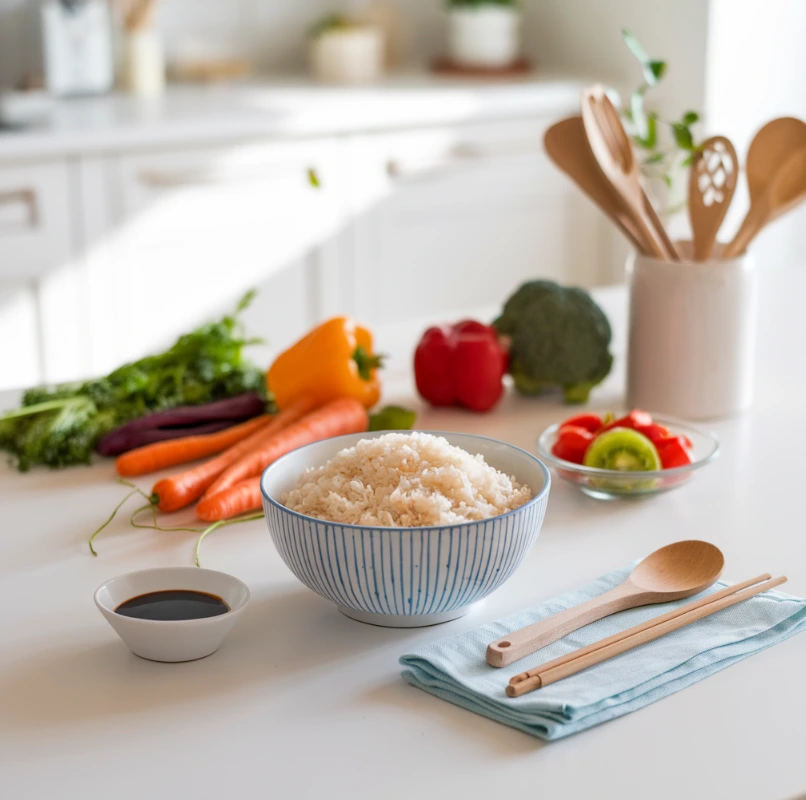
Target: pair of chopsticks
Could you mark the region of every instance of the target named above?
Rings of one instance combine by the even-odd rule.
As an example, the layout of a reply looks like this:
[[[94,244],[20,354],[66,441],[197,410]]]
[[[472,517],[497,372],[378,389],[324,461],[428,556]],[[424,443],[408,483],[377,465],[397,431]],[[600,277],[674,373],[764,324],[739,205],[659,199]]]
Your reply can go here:
[[[767,573],[728,587],[708,596],[548,662],[511,678],[506,689],[507,697],[518,697],[565,678],[634,648],[659,638],[664,635],[786,582],[785,575],[771,580],[770,574]]]

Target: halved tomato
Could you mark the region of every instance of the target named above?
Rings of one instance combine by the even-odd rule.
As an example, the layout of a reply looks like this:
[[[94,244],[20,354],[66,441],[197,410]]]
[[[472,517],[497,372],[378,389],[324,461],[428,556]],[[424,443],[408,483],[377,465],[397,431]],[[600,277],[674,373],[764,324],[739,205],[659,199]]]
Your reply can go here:
[[[594,434],[598,432],[604,424],[602,418],[598,415],[591,413],[583,413],[567,419],[563,422],[562,427],[569,426],[576,426],[584,428]]]
[[[606,424],[600,432],[606,431],[616,427],[638,429],[645,427],[651,426],[653,422],[651,415],[647,412],[637,409],[633,409],[628,415],[614,420]]]
[[[573,463],[582,464],[586,450],[595,437],[593,433],[582,427],[566,424],[561,427],[558,433],[558,437],[552,448],[552,454],[559,458]]]
[[[662,465],[664,469],[670,469],[687,465],[693,461],[686,447],[685,437],[679,436],[670,436],[658,440],[654,442],[660,456]]]

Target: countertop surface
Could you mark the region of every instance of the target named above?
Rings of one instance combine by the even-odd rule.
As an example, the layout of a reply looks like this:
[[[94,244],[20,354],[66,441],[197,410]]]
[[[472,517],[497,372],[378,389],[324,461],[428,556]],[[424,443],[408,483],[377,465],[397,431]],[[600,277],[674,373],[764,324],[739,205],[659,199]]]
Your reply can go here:
[[[581,82],[573,79],[535,76],[503,81],[456,80],[415,73],[389,76],[377,84],[359,87],[326,87],[300,77],[206,86],[171,85],[161,98],[140,99],[120,94],[54,101],[45,120],[19,131],[0,131],[0,161],[58,157],[165,146],[224,141],[239,138],[281,139],[315,137],[540,116],[556,117],[577,109]]]
[[[191,564],[195,538],[191,533],[132,530],[125,511],[97,541],[99,557],[91,558],[85,540],[124,495],[108,462],[56,473],[37,470],[22,475],[0,465],[0,502],[4,522],[0,546],[0,784],[4,799],[225,797],[482,798],[509,795],[561,798],[788,800],[806,791],[802,749],[806,736],[806,636],[797,636],[632,714],[552,744],[542,742],[416,690],[401,680],[398,657],[418,645],[477,626],[563,592],[676,539],[701,538],[716,543],[726,553],[725,579],[738,581],[765,571],[788,574],[787,592],[806,594],[806,544],[802,508],[806,366],[792,351],[805,342],[806,269],[763,273],[756,405],[751,414],[710,425],[722,440],[722,456],[679,490],[644,501],[600,502],[555,477],[544,528],[517,574],[467,617],[433,628],[406,630],[372,627],[342,617],[333,606],[298,583],[276,554],[263,521],[221,529],[205,541],[201,564],[237,575],[252,589],[252,602],[219,653],[187,664],[153,664],[130,654],[95,608],[91,594],[103,580],[133,569]],[[569,412],[553,399],[527,400],[511,396],[491,415],[421,409],[420,427],[478,432],[531,449],[540,430]],[[388,399],[416,405],[406,364],[418,326],[378,332],[381,347],[394,353],[387,385]],[[597,295],[614,322],[616,356],[624,355],[625,291],[611,288]],[[601,409],[622,405],[623,357],[617,357],[617,368],[590,404]],[[16,403],[16,395],[0,395],[0,408]]]

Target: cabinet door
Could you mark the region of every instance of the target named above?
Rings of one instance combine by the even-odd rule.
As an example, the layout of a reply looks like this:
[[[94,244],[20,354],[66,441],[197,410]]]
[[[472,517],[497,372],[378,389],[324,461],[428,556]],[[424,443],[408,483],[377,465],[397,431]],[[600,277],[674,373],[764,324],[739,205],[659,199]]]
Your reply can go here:
[[[21,387],[44,381],[56,381],[77,377],[87,366],[83,360],[82,333],[82,310],[79,295],[79,277],[73,257],[73,241],[70,166],[62,162],[0,167],[0,388]]]
[[[323,241],[334,235],[341,219],[336,201],[338,164],[335,142],[260,145],[244,144],[221,148],[124,156],[110,161],[109,168],[117,204],[106,239],[105,255],[91,265],[93,348],[93,366],[100,371],[165,345],[178,334],[227,309],[249,288],[259,287],[258,297],[246,317],[250,333],[268,340],[274,350],[286,346],[309,327],[318,313],[316,288],[312,285],[312,252]],[[316,189],[309,180],[310,168],[319,176],[321,187]]]
[[[535,121],[441,130],[403,136],[368,138],[354,156],[376,174],[375,182],[366,184],[354,240],[355,254],[356,314],[372,322],[394,322],[414,317],[454,316],[469,308],[501,304],[523,281],[544,276],[568,284],[591,286],[600,281],[602,228],[597,212],[550,162],[542,150],[543,123]]]

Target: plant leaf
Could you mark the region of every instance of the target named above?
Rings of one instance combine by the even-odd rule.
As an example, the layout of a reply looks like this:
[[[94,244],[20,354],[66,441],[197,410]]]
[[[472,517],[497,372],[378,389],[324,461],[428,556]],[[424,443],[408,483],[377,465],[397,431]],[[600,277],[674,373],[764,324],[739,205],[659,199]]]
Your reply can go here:
[[[644,75],[646,83],[652,86],[656,85],[661,79],[665,73],[667,65],[665,61],[652,60],[644,65]]]
[[[693,136],[690,130],[687,126],[678,123],[674,123],[672,127],[674,137],[678,147],[684,150],[693,150],[694,148]]]
[[[681,123],[686,126],[689,126],[699,121],[700,116],[697,112],[689,110],[690,111],[685,112],[681,120]]]
[[[672,184],[672,178],[670,174],[666,173],[662,177],[665,184],[668,188],[671,188]]]
[[[629,119],[633,124],[635,128],[635,135],[638,141],[643,143],[649,134],[649,121],[643,109],[643,93],[636,91],[631,95],[631,103]]]
[[[657,144],[657,124],[654,116],[651,115],[646,118],[647,126],[647,130],[646,135],[642,138],[636,138],[640,146],[648,150],[653,150]]]
[[[649,56],[635,37],[628,29],[622,29],[622,36],[624,41],[637,60],[644,66],[650,62]]]
[[[321,184],[317,172],[312,168],[308,168],[307,173],[308,181],[311,186],[315,188],[321,188]]]
[[[662,152],[656,152],[648,157],[643,163],[644,166],[655,164],[664,161],[666,154]]]

